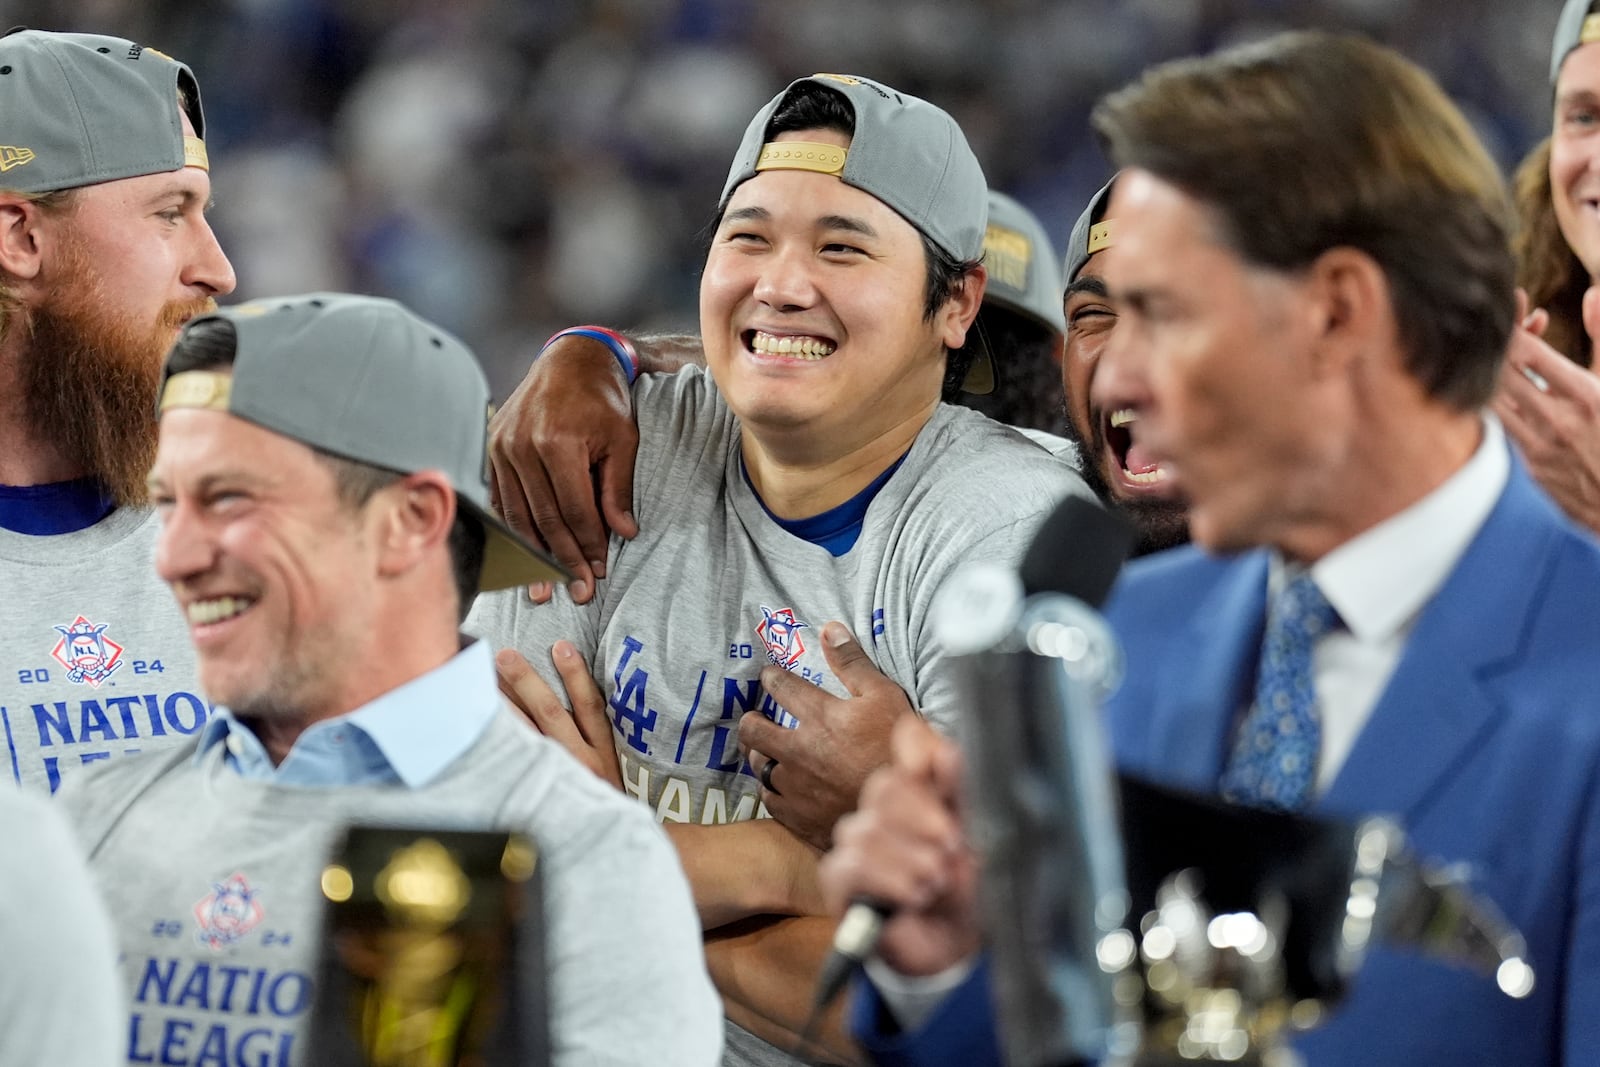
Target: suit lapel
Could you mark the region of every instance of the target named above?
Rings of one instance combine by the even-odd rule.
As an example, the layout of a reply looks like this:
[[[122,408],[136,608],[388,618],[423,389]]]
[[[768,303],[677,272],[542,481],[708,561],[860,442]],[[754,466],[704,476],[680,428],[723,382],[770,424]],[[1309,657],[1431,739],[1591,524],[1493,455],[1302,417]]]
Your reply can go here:
[[[1501,669],[1515,663],[1557,535],[1557,526],[1543,513],[1549,510],[1514,458],[1509,483],[1484,526],[1438,592],[1421,613],[1394,674],[1334,783],[1317,807],[1329,813],[1348,815],[1380,810],[1414,824],[1455,767],[1495,725],[1503,709],[1487,683]]]
[[[1241,557],[1196,605],[1170,653],[1162,658],[1152,707],[1152,735],[1156,742],[1155,763],[1175,784],[1209,792],[1214,791],[1227,752],[1237,712],[1247,703],[1254,680],[1264,625],[1268,554],[1257,551]]]

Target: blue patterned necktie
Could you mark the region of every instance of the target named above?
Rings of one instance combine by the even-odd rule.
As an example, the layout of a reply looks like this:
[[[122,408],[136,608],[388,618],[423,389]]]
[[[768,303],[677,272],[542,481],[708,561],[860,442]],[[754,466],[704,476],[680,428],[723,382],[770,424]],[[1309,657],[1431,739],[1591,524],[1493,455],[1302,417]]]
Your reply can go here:
[[[1312,795],[1321,743],[1321,726],[1312,676],[1312,649],[1317,639],[1340,623],[1336,612],[1307,572],[1300,574],[1280,591],[1268,621],[1257,678],[1254,704],[1240,727],[1233,752],[1220,781],[1223,796],[1233,802],[1283,810],[1304,809]]]

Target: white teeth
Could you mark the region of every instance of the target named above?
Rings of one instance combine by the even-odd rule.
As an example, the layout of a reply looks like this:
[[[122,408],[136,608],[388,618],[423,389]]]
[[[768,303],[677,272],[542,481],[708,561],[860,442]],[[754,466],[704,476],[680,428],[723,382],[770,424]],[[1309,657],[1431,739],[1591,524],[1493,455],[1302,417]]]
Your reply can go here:
[[[253,600],[228,596],[218,598],[193,602],[187,606],[187,616],[190,622],[196,624],[205,624],[218,622],[241,613],[253,604]]]
[[[790,356],[806,360],[819,360],[833,353],[836,347],[833,343],[819,338],[800,336],[780,336],[755,330],[751,343],[752,350],[758,354]]]
[[[1119,409],[1110,413],[1109,420],[1111,427],[1120,427],[1125,426],[1138,420],[1138,415],[1133,409]]]
[[[1134,484],[1147,485],[1154,485],[1166,480],[1167,474],[1164,468],[1158,466],[1149,472],[1141,473],[1124,472],[1127,479]]]

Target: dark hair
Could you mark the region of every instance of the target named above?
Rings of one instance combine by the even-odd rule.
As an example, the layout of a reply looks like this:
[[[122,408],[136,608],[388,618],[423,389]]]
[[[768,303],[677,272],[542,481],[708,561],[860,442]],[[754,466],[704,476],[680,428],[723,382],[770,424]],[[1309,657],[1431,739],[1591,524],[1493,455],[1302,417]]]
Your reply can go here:
[[[847,97],[836,89],[813,82],[802,82],[791,89],[778,104],[766,126],[764,139],[770,141],[781,133],[815,129],[829,129],[853,137],[855,130],[855,114]]]
[[[838,90],[813,82],[805,82],[796,86],[782,99],[769,120],[764,135],[768,141],[785,132],[820,129],[834,130],[852,138],[855,132],[855,116],[848,99]],[[961,262],[942,250],[925,234],[917,230],[925,252],[926,274],[924,320],[928,320],[955,295],[969,273],[980,264],[977,260]],[[961,393],[961,386],[972,363],[978,356],[981,343],[974,328],[960,348],[948,349],[942,399],[954,401]]]
[[[1408,372],[1436,399],[1467,411],[1490,398],[1514,319],[1511,211],[1501,176],[1463,117],[1428,75],[1396,53],[1358,38],[1324,33],[1291,33],[1203,58],[1164,64],[1098,104],[1092,120],[1116,166],[1142,168],[1210,206],[1223,238],[1248,261],[1278,271],[1300,270],[1332,247],[1352,247],[1374,258],[1387,277]]]
[[[204,138],[205,132],[202,109],[200,107],[198,84],[192,75],[180,70],[177,89],[181,109],[187,116],[195,129],[196,136]]]
[[[1565,240],[1555,213],[1549,171],[1552,140],[1547,136],[1519,166],[1513,178],[1519,226],[1514,245],[1517,261],[1518,283],[1527,290],[1531,307],[1544,307],[1551,317],[1543,339],[1578,364],[1589,367],[1592,347],[1582,322],[1582,300],[1590,284],[1590,274]]]
[[[981,308],[973,328],[991,354],[996,380],[994,392],[986,395],[966,394],[958,402],[1008,425],[1042,430],[1060,436],[1066,432],[1067,420],[1062,385],[1062,371],[1054,355],[1061,336],[1035,319],[987,302]]]
[[[168,374],[233,367],[237,351],[237,334],[233,323],[220,317],[198,321],[185,329],[168,358]],[[457,619],[465,620],[478,590],[485,556],[486,530],[480,521],[460,508],[459,504],[447,541],[457,596]],[[332,472],[340,504],[351,511],[360,510],[378,492],[403,478],[404,474],[376,465],[351,459],[311,446],[318,459]]]

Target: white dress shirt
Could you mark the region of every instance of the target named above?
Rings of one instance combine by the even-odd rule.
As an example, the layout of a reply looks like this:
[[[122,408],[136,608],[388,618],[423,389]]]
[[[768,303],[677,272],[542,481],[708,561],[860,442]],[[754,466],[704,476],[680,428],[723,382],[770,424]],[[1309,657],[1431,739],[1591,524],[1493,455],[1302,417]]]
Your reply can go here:
[[[1317,642],[1311,658],[1322,733],[1316,783],[1317,793],[1324,793],[1334,780],[1392,676],[1417,618],[1451,573],[1499,499],[1509,477],[1510,462],[1503,431],[1494,416],[1485,415],[1483,440],[1466,464],[1425,497],[1327,554],[1310,568],[1313,579],[1341,617],[1345,628],[1332,630]],[[1269,573],[1269,603],[1296,571],[1275,553]]]

